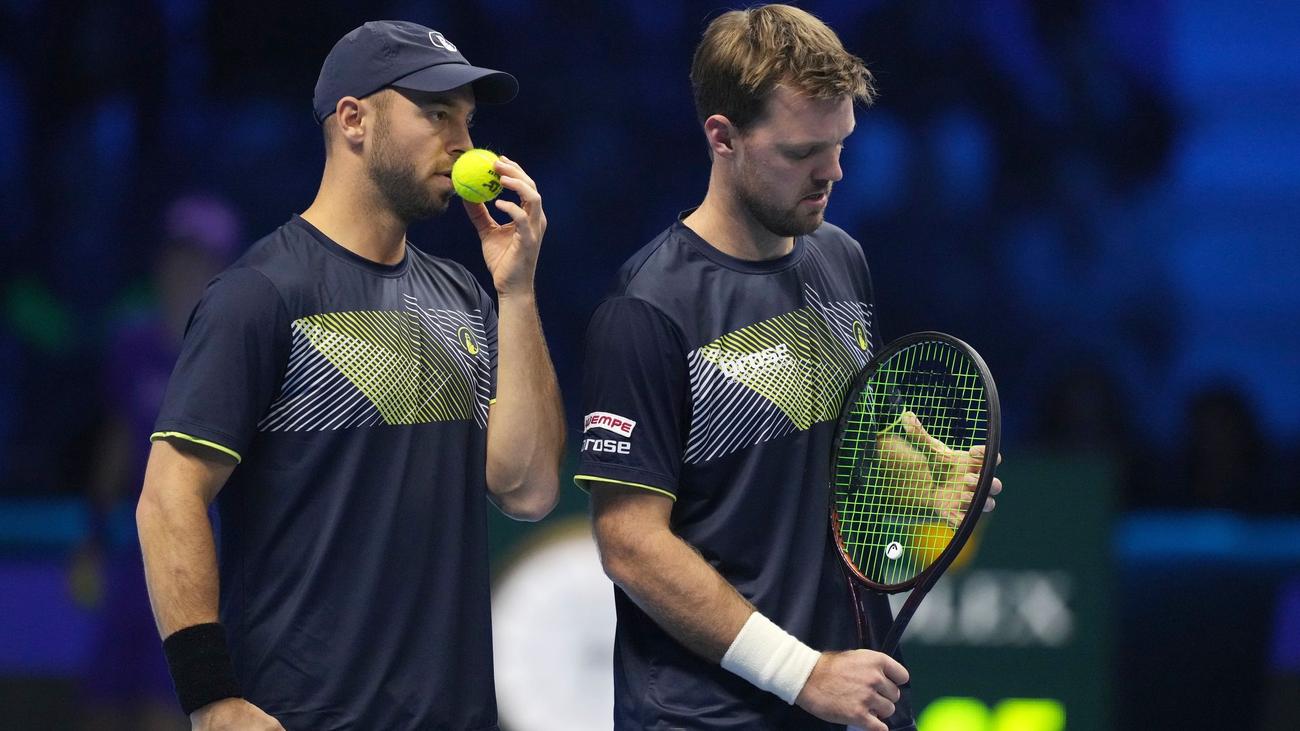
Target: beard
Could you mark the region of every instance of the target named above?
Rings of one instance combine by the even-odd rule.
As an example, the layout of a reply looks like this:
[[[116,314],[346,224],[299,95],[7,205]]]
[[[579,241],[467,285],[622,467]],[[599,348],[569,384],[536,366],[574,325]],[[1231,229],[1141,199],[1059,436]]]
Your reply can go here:
[[[450,194],[438,194],[431,189],[427,181],[421,177],[413,160],[403,156],[393,149],[389,142],[386,124],[381,117],[374,134],[372,155],[367,164],[367,171],[384,201],[399,219],[407,223],[432,218],[445,212],[449,204]]]
[[[740,202],[751,217],[766,229],[776,235],[784,237],[795,237],[810,234],[823,224],[825,208],[818,209],[815,213],[800,213],[798,200],[792,207],[777,203],[765,197],[760,192],[760,184],[755,183],[753,176],[743,175],[737,193]],[[824,190],[829,194],[832,183],[827,182]]]

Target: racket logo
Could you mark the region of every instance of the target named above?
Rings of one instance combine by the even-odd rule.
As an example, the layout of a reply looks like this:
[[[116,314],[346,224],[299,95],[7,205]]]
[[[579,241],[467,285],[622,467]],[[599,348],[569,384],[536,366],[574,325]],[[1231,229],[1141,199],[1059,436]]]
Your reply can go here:
[[[891,560],[897,560],[902,556],[903,548],[901,544],[897,541],[891,541],[887,546],[885,552],[886,557]]]

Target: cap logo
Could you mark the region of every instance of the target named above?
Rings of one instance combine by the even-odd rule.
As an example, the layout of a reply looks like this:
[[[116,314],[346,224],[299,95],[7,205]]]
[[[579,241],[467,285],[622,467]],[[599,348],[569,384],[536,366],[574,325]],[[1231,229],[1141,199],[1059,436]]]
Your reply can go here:
[[[429,31],[429,38],[433,46],[441,48],[453,53],[457,52],[458,50],[456,46],[445,38],[442,34],[436,31]]]

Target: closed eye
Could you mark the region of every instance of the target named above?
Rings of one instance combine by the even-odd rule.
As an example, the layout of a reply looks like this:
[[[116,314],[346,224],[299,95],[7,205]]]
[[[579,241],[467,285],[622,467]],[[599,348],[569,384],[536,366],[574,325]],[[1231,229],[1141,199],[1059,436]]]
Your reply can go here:
[[[844,147],[843,143],[839,143],[834,145],[824,144],[816,144],[804,147],[787,148],[783,151],[786,156],[793,160],[804,160],[830,147],[836,147],[837,151],[842,151]]]

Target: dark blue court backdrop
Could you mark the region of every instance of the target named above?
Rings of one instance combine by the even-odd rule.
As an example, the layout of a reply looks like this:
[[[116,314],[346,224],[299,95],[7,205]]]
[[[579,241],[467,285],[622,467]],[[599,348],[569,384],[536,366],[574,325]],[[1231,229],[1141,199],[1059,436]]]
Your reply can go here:
[[[996,373],[1004,404],[1008,461],[1038,446],[1105,456],[1119,529],[1107,534],[1112,555],[1084,557],[1117,578],[1105,587],[1116,607],[1153,607],[1135,564],[1162,535],[1204,548],[1140,564],[1164,579],[1161,610],[1136,613],[1143,629],[1112,632],[1106,651],[1114,728],[1150,728],[1152,719],[1179,718],[1178,728],[1212,728],[1225,718],[1189,719],[1177,693],[1136,691],[1128,681],[1194,662],[1164,612],[1221,622],[1234,596],[1253,621],[1235,628],[1245,670],[1224,677],[1220,691],[1263,719],[1300,671],[1273,628],[1294,626],[1276,588],[1300,570],[1291,522],[1300,514],[1300,51],[1300,5],[1290,2],[949,0],[798,2],[828,21],[875,72],[882,95],[849,140],[828,216],[860,240],[872,265],[885,337],[922,329],[948,330],[977,346]],[[523,88],[514,104],[481,110],[474,140],[519,159],[541,186],[550,223],[536,285],[544,323],[574,425],[583,328],[620,262],[704,194],[709,164],[691,106],[687,72],[698,34],[726,3],[624,0],[354,3],[211,0],[0,0],[0,563],[6,618],[0,629],[0,713],[15,699],[72,718],[79,706],[78,676],[91,661],[81,639],[103,618],[94,563],[83,563],[93,501],[118,507],[125,527],[94,531],[105,542],[130,548],[129,506],[139,488],[140,436],[153,379],[165,378],[166,340],[138,348],[139,325],[184,317],[186,283],[305,207],[315,192],[323,157],[309,102],[320,62],[337,37],[366,19],[403,17],[437,27],[475,62],[515,72]],[[446,217],[414,227],[410,238],[426,250],[463,261],[485,278],[472,230],[455,206]],[[1206,555],[1238,580],[1205,602],[1178,571]],[[1278,552],[1245,557],[1234,538],[1274,527]],[[568,493],[561,512],[582,511],[582,496]],[[35,704],[31,683],[54,702]],[[516,529],[494,524],[506,544]]]

